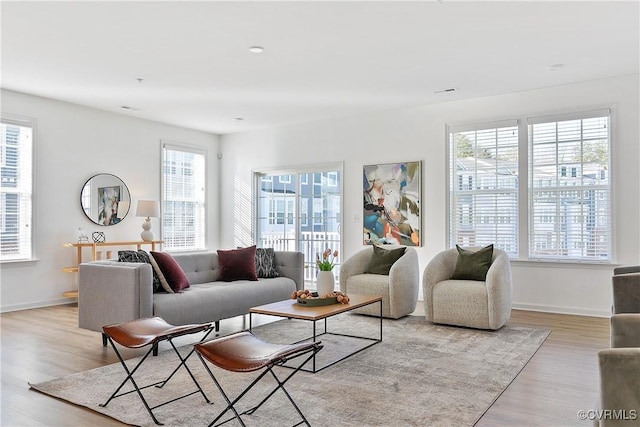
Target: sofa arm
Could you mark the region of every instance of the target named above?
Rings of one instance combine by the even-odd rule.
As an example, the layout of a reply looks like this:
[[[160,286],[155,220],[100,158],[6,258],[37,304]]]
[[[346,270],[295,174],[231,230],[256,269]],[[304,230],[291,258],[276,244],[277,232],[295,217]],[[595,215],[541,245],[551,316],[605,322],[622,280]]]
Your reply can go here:
[[[102,327],[107,325],[125,322],[153,315],[153,298],[152,269],[151,265],[142,263],[131,263],[108,261],[97,261],[79,264],[78,287],[79,291],[78,302],[78,325],[82,328],[102,332]]]
[[[416,249],[411,247],[407,247],[404,254],[391,266],[389,273],[389,293],[391,317],[396,318],[415,310],[420,287],[419,268],[419,263]]]
[[[494,249],[494,258],[486,276],[486,283],[488,299],[489,323],[490,329],[497,329],[506,323],[510,318],[512,306],[512,279],[510,259],[506,252],[498,249]]]
[[[454,272],[458,254],[457,249],[450,249],[438,253],[427,265],[424,270],[422,282],[424,307],[426,320],[433,321],[433,289],[437,283],[450,279]]]
[[[623,313],[640,313],[640,273],[626,273],[612,276],[613,298],[613,308],[614,314]]]
[[[281,276],[291,278],[296,284],[296,290],[304,290],[304,255],[302,252],[284,251],[275,251],[275,259],[276,269]]]
[[[601,417],[600,422],[600,427],[627,426],[636,426],[640,417],[640,389],[638,385],[640,381],[640,348],[617,348],[598,351],[600,382],[600,402],[599,409],[610,413],[623,414],[628,418],[624,420],[617,417]]]
[[[340,266],[339,280],[340,282],[340,291],[344,293],[348,293],[347,286],[347,282],[348,278],[355,275],[364,274],[366,268],[371,258],[373,247],[369,247],[359,251],[344,261]]]
[[[640,347],[640,313],[614,314],[610,320],[611,348],[636,347]]]

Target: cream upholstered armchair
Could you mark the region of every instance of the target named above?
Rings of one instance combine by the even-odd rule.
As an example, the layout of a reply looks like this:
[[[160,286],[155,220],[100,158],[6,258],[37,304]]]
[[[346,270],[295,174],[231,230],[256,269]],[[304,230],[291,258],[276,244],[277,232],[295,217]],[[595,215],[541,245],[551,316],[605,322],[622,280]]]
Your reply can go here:
[[[599,420],[595,420],[595,425],[600,427],[627,426],[637,426],[640,421],[640,267],[615,268],[612,279],[613,295],[614,299],[613,314],[610,320],[610,330],[611,348],[599,351],[598,355],[600,379],[600,394],[599,409],[603,410],[602,414],[611,414],[611,416],[602,416]]]
[[[419,266],[417,252],[414,248],[406,247],[404,254],[392,264],[387,275],[381,274],[370,274],[366,273],[374,252],[374,246],[369,246],[350,257],[340,266],[340,291],[349,294],[382,295],[382,311],[383,317],[397,319],[413,312],[416,306],[419,288]],[[353,311],[357,313],[379,316],[379,307],[377,303]],[[388,246],[397,249],[399,246]]]
[[[423,291],[426,320],[436,323],[495,330],[501,328],[510,318],[512,303],[512,282],[510,261],[508,255],[504,251],[494,248],[491,263],[487,273],[485,281],[469,280],[451,280],[458,257],[458,250],[454,248],[439,253],[429,263],[425,269],[423,277]],[[467,248],[467,250],[476,251],[482,248]]]

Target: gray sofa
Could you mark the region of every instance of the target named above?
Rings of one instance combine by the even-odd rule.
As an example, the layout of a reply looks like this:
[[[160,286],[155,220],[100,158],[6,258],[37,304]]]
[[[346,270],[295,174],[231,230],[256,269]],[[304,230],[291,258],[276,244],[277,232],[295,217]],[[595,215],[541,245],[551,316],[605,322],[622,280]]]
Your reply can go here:
[[[103,326],[157,315],[173,325],[216,322],[216,328],[220,320],[246,314],[251,307],[287,299],[294,290],[304,289],[304,255],[299,252],[275,251],[275,264],[280,277],[255,281],[241,280],[230,282],[219,281],[220,273],[217,253],[178,254],[172,255],[188,276],[191,286],[181,293],[153,293],[151,264],[110,261],[96,261],[79,264],[79,327],[100,332]]]

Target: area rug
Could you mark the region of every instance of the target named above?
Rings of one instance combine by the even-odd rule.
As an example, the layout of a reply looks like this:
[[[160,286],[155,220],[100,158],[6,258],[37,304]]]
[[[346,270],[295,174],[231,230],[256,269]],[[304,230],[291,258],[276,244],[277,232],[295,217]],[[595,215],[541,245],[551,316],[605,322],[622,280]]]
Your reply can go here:
[[[312,426],[473,426],[520,372],[548,336],[550,331],[507,326],[497,331],[485,331],[429,324],[423,317],[410,316],[399,320],[384,320],[382,342],[317,373],[298,372],[286,386]],[[37,384],[30,384],[33,389],[101,413],[127,424],[150,427],[155,425],[134,393],[114,400],[105,409],[100,406],[125,377],[120,364],[114,364]],[[195,354],[188,363],[213,404],[206,404],[201,395],[196,394],[154,410],[158,419],[167,426],[206,426],[226,405],[202,366]],[[259,411],[243,418],[248,426],[271,426],[278,427],[297,424],[299,416],[279,390]],[[268,341],[286,343],[311,335],[311,323],[298,320],[282,320],[255,328],[254,333]],[[348,314],[329,319],[329,331],[377,337],[380,322],[374,318]],[[177,356],[170,350],[147,360],[136,375],[139,385],[161,380],[162,374],[177,365]],[[337,335],[323,335],[321,339],[325,345],[318,355],[317,363],[326,363],[369,342]],[[182,368],[164,389],[149,388],[144,392],[152,406],[196,388]],[[254,374],[233,373],[213,369],[229,394],[234,396],[250,382]],[[274,380],[266,377],[254,391],[247,395],[243,409],[247,409],[274,386]],[[225,425],[239,425],[234,421]]]

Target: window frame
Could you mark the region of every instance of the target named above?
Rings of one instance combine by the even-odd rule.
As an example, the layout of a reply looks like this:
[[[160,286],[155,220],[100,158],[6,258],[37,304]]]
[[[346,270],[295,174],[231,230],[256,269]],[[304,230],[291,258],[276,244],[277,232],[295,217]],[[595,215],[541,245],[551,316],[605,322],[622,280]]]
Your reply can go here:
[[[5,124],[31,128],[31,157],[30,161],[31,169],[30,173],[31,183],[29,196],[30,200],[31,217],[29,219],[29,233],[30,251],[26,256],[22,257],[5,259],[0,255],[0,264],[7,264],[37,261],[37,227],[36,220],[37,216],[36,177],[37,167],[36,163],[37,155],[37,119],[31,117],[16,115],[3,112],[0,116],[0,123]],[[3,165],[6,160],[6,150],[3,154]],[[2,220],[5,221],[4,214]]]
[[[507,192],[515,194],[516,198],[514,207],[515,211],[512,218],[515,223],[515,230],[512,236],[515,246],[515,253],[509,254],[513,259],[521,255],[521,235],[520,230],[522,222],[520,213],[522,209],[519,194],[520,190],[521,162],[521,152],[520,147],[522,135],[519,119],[507,119],[501,120],[453,125],[445,125],[447,166],[446,171],[446,182],[448,198],[446,203],[447,209],[447,240],[450,247],[455,247],[458,231],[454,222],[454,209],[452,197],[459,192],[471,195],[489,195],[501,193],[497,177],[494,189],[478,188],[477,182],[474,189],[472,176],[466,180],[461,176],[457,174],[457,153],[455,153],[455,143],[452,139],[455,134],[467,132],[483,132],[481,131],[515,128],[517,132],[516,143],[516,152],[517,158],[516,163],[517,171],[515,188],[504,188]],[[475,224],[492,224],[484,219],[477,222],[472,221],[473,213],[471,207],[468,214],[471,227]],[[505,223],[494,220],[494,224]],[[458,183],[461,188],[456,190]],[[496,210],[495,218],[499,217]],[[473,172],[477,174],[477,167]],[[484,245],[480,243],[474,246]],[[474,156],[476,160],[480,157]],[[497,240],[492,243],[497,244]]]
[[[445,183],[447,195],[446,232],[446,237],[449,247],[454,247],[451,223],[452,219],[450,190],[451,186],[451,174],[456,172],[452,169],[450,147],[450,129],[477,126],[487,123],[498,123],[516,119],[518,123],[518,184],[517,194],[519,207],[518,212],[518,255],[510,257],[513,262],[527,264],[583,265],[584,266],[613,265],[616,261],[615,233],[616,227],[615,220],[616,176],[615,145],[615,109],[612,104],[596,106],[592,108],[567,110],[545,114],[522,114],[516,117],[493,121],[458,124],[445,124],[446,158],[446,178]],[[530,236],[530,230],[532,226],[530,210],[532,193],[530,187],[531,166],[530,151],[529,125],[532,120],[540,120],[551,121],[554,117],[558,121],[594,117],[599,117],[604,113],[608,115],[608,166],[609,170],[608,183],[608,192],[609,254],[606,259],[590,259],[571,257],[547,257],[543,258],[532,256],[532,247],[535,243]],[[565,170],[567,177],[571,177],[572,171],[569,167]],[[546,246],[548,242],[538,242],[540,246]]]
[[[340,196],[338,208],[340,213],[335,219],[338,225],[339,240],[338,249],[327,240],[332,249],[337,250],[342,253],[342,239],[341,226],[344,222],[344,173],[343,162],[295,167],[277,168],[264,168],[252,170],[253,177],[252,230],[252,242],[261,247],[260,227],[259,222],[270,218],[269,213],[262,218],[260,215],[261,183],[266,181],[264,175],[276,176],[289,174],[296,177],[291,181],[295,183],[296,192],[294,210],[298,213],[294,214],[294,223],[296,230],[296,237],[293,241],[295,249],[287,250],[298,250],[304,252],[310,248],[298,246],[303,242],[301,227],[324,226],[327,218],[323,216],[319,220],[313,215],[307,215],[307,212],[302,213],[303,207],[307,210],[312,209],[313,200],[318,186],[322,186],[323,178],[328,172],[335,171],[337,180],[336,185],[331,185],[327,182],[325,186],[335,188]],[[315,281],[315,253],[305,254],[305,282],[312,285]],[[340,264],[338,261],[334,270],[334,274],[339,277]],[[310,188],[310,193],[304,193],[303,187]],[[290,218],[285,215],[285,222]]]
[[[206,251],[207,247],[209,207],[208,192],[208,177],[209,173],[208,162],[208,151],[205,147],[201,147],[168,140],[161,140],[160,183],[160,208],[161,212],[160,231],[162,237],[164,250],[171,252],[189,252]],[[165,236],[166,231],[163,219],[165,216],[165,180],[164,167],[167,150],[182,152],[203,156],[203,197],[202,201],[203,205],[202,234],[200,237],[196,236],[195,241],[201,240],[203,245],[190,247],[172,247],[168,242],[169,239]]]
[[[547,115],[535,116],[528,116],[526,120],[527,132],[527,161],[528,165],[527,182],[527,203],[528,207],[527,226],[527,260],[537,262],[562,262],[582,264],[613,264],[615,259],[614,230],[614,224],[615,218],[613,201],[615,192],[614,183],[615,166],[613,162],[614,132],[613,126],[614,114],[613,108],[609,107]],[[581,134],[580,138],[581,156],[584,155],[583,146],[585,139],[582,135],[582,121],[596,118],[607,118],[607,161],[606,168],[609,172],[607,184],[597,186],[603,188],[608,196],[606,207],[608,215],[608,226],[606,231],[608,236],[607,249],[607,257],[587,256],[542,256],[533,254],[535,250],[534,227],[533,219],[535,212],[534,198],[533,165],[534,159],[531,129],[533,125],[556,123],[577,120],[581,121]],[[557,179],[567,179],[583,177],[578,171],[578,166],[566,166],[556,161]],[[585,191],[590,186],[582,184],[580,185],[566,185],[564,191]],[[560,194],[562,185],[549,185],[549,190]],[[573,249],[582,249],[586,243],[581,241],[580,248],[573,243]],[[558,215],[556,212],[554,225],[558,223]],[[580,220],[584,223],[584,215],[580,214]],[[559,233],[555,231],[551,235],[551,239]],[[596,211],[596,216],[600,217],[601,213]],[[556,138],[556,152],[558,142]],[[600,201],[600,192],[597,197]]]

